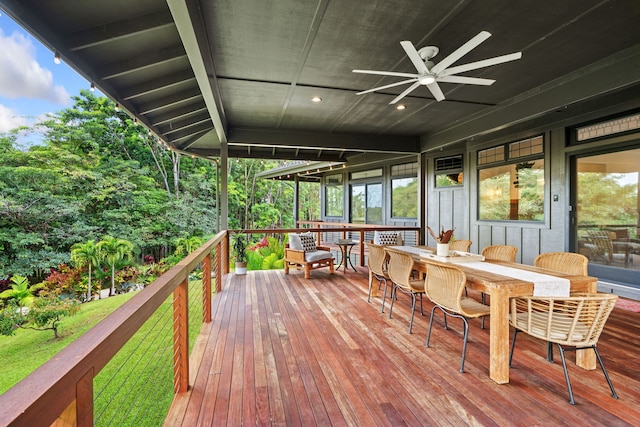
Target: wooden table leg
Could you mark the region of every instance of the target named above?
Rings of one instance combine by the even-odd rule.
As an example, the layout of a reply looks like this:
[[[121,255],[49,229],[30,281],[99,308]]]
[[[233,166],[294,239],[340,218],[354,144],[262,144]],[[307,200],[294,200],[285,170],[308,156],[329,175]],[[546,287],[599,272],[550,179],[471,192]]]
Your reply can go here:
[[[588,370],[592,370],[596,369],[596,361],[595,352],[591,349],[587,349],[583,350],[576,350],[576,365],[584,369]],[[588,293],[597,293],[597,280],[593,280],[589,285]]]
[[[378,288],[377,286],[373,286],[373,274],[371,270],[369,270],[369,285],[370,293],[371,297],[377,297],[378,295]]]
[[[509,296],[506,290],[493,288],[490,293],[491,302],[490,327],[490,378],[499,384],[504,384],[509,382],[509,322],[508,318],[509,310]]]

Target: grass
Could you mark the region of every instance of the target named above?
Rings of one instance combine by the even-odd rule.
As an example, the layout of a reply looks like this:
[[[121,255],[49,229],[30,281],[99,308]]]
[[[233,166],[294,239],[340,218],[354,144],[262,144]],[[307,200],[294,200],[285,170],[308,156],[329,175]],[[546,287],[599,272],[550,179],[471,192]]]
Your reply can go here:
[[[173,399],[173,320],[172,299],[170,296],[130,340],[94,378],[94,413],[96,426],[111,425],[126,426],[161,426]],[[63,337],[58,340],[53,339],[53,334],[20,329],[14,337],[0,337],[0,360],[5,361],[5,372],[19,371],[19,375],[13,375],[10,381],[4,374],[0,380],[2,393],[19,381],[130,298],[135,293],[128,293],[82,305],[80,312],[74,316],[64,319],[62,329]],[[202,324],[201,281],[192,281],[189,285],[189,345],[192,350]]]
[[[94,301],[81,305],[79,312],[73,316],[64,318],[60,328],[61,338],[56,340],[52,331],[37,331],[26,329],[18,329],[13,336],[0,336],[0,359],[3,364],[3,373],[0,377],[0,394],[2,394],[19,382],[69,344],[75,340],[117,308],[132,297],[135,293],[129,293]]]

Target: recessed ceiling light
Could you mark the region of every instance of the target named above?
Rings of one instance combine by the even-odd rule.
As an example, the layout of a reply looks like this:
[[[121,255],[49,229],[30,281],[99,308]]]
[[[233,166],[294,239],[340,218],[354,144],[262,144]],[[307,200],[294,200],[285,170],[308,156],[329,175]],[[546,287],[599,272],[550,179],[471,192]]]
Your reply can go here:
[[[311,99],[313,103],[314,102],[321,102],[322,100],[322,98],[317,96],[315,96]]]
[[[406,105],[402,104],[398,104],[396,107],[397,110],[402,110],[406,109]]]

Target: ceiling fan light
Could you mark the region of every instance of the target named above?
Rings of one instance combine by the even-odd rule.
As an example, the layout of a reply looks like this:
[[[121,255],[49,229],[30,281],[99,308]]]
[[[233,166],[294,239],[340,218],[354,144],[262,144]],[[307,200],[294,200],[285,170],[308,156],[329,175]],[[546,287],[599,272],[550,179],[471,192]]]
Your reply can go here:
[[[436,80],[435,76],[431,75],[425,75],[418,78],[419,83],[426,86],[427,85],[434,83]]]

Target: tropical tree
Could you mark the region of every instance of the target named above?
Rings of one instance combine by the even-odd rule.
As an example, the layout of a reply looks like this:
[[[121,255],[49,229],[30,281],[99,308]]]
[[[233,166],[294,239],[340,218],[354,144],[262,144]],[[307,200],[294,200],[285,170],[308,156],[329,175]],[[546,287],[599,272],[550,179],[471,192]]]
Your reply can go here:
[[[0,298],[7,299],[12,299],[16,301],[20,308],[21,313],[23,308],[32,305],[35,299],[34,292],[42,286],[40,285],[36,285],[30,286],[27,278],[25,277],[16,275],[11,278],[11,288],[0,293]]]
[[[133,244],[127,240],[106,235],[97,245],[99,251],[100,251],[103,258],[111,268],[111,286],[109,296],[115,295],[115,264],[123,260],[131,258],[133,250]]]
[[[92,274],[92,267],[96,267],[99,266],[101,259],[101,254],[98,246],[94,240],[90,240],[85,243],[77,243],[72,246],[71,251],[71,259],[77,266],[81,267],[88,266],[88,272],[87,299],[89,302],[92,298],[92,288],[91,284]]]

